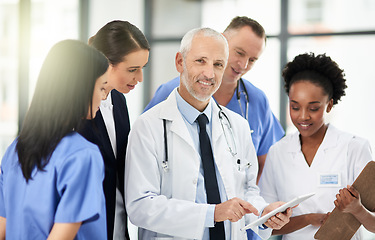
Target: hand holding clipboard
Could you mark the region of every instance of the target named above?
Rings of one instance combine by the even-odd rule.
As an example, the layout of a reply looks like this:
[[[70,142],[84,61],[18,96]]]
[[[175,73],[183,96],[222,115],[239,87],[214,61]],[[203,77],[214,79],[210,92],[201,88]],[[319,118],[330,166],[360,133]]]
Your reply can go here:
[[[336,206],[325,222],[320,228],[317,232],[314,237],[315,239],[326,240],[347,240],[351,239],[361,225],[361,224],[353,215],[349,213],[345,213],[340,211]],[[375,211],[375,187],[374,189],[375,181],[375,161],[369,162],[355,181],[352,186],[360,193],[362,205],[371,211]]]

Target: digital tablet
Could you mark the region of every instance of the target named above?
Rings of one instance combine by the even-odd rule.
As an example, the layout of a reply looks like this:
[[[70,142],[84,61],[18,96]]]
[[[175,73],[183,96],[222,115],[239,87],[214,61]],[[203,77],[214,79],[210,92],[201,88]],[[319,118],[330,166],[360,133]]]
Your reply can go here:
[[[264,223],[271,217],[275,215],[280,212],[284,212],[287,208],[296,206],[296,205],[309,198],[316,194],[314,193],[311,193],[297,197],[281,206],[268,213],[249,224],[242,228],[241,230],[246,230],[255,226],[258,226]]]

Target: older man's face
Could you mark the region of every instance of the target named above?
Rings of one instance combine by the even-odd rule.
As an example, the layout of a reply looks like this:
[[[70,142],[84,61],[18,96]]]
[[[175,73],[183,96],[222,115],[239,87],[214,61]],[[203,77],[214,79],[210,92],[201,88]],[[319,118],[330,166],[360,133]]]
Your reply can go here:
[[[193,39],[190,51],[187,52],[185,59],[180,56],[177,55],[176,59],[177,63],[179,56],[181,61],[180,66],[176,68],[181,74],[180,95],[193,106],[208,102],[211,97],[217,90],[220,86],[225,68],[227,63],[228,55],[227,47],[222,39],[218,39],[211,37],[198,35]]]

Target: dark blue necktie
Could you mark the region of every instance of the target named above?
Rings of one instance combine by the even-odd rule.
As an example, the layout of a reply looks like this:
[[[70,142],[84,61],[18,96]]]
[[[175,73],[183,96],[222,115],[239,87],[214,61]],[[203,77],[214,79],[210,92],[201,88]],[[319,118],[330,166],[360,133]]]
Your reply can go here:
[[[204,180],[206,191],[207,199],[207,203],[212,204],[220,204],[221,202],[220,196],[215,169],[215,166],[209,137],[206,131],[206,125],[208,120],[205,114],[200,114],[197,119],[200,129],[199,134],[199,138],[201,153],[202,162],[204,173]],[[209,229],[210,236],[210,240],[225,240],[225,236],[224,223],[222,222],[217,222],[214,227],[210,228]]]

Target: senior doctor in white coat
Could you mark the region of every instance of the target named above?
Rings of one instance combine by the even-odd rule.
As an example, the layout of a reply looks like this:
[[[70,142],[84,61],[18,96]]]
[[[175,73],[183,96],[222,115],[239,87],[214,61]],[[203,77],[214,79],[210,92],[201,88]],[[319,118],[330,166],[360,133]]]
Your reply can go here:
[[[176,56],[175,63],[181,79],[180,86],[174,90],[166,100],[148,111],[137,119],[130,133],[126,159],[125,184],[126,207],[130,221],[139,227],[139,239],[217,239],[236,240],[247,239],[246,232],[241,230],[252,216],[267,213],[283,203],[279,202],[268,205],[260,195],[256,182],[258,169],[256,153],[252,143],[250,130],[246,121],[239,115],[216,104],[211,97],[220,85],[228,56],[228,46],[226,40],[220,33],[208,28],[190,30],[182,40],[180,50]],[[212,148],[217,184],[221,201],[216,204],[207,203],[208,191],[206,193],[205,172],[201,157],[198,123],[194,120],[202,113],[208,118],[207,129]],[[292,212],[289,208],[286,213],[281,213],[270,218],[265,225],[270,228],[258,231],[263,238],[269,237],[272,229],[279,229],[288,222]],[[220,225],[224,227],[220,237],[212,237],[212,230]]]

